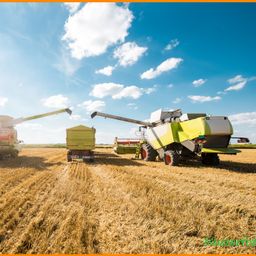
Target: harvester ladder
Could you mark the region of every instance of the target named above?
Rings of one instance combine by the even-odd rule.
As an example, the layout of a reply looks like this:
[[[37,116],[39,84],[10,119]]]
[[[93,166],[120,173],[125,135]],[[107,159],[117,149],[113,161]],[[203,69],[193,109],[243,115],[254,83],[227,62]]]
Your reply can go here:
[[[139,159],[140,157],[142,145],[144,142],[145,141],[140,141],[140,142],[137,146],[136,148],[135,159]]]

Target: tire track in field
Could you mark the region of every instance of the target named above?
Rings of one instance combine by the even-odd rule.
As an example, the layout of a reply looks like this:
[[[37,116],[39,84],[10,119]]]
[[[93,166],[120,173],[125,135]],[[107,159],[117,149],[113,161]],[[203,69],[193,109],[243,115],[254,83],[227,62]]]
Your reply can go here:
[[[58,150],[57,154],[53,154],[53,152],[49,152],[49,158],[45,160],[43,165],[45,165],[46,166],[39,168],[42,170],[37,170],[38,165],[36,161],[34,165],[32,164],[30,168],[21,167],[15,168],[7,168],[3,175],[3,171],[1,171],[0,192],[1,196],[10,190],[11,190],[12,187],[16,187],[16,186],[32,176],[38,174],[38,171],[42,171],[58,169],[58,165],[62,165],[64,162],[65,156],[63,156],[63,152]],[[20,161],[19,157],[16,159],[12,159],[7,162],[6,160],[7,165],[9,161],[13,162],[14,161]],[[25,162],[30,161],[27,158]],[[27,164],[23,162],[23,166]],[[38,156],[40,156],[39,154],[38,152]]]
[[[8,191],[3,191],[6,193],[1,196],[0,203],[1,218],[0,221],[0,237],[2,238],[0,242],[0,251],[4,250],[8,250],[8,241],[10,244],[13,239],[15,244],[16,240],[11,237],[19,237],[21,233],[20,229],[23,230],[23,226],[26,226],[28,219],[31,219],[36,213],[39,207],[38,202],[40,202],[40,198],[45,198],[54,185],[55,180],[54,178],[55,174],[61,169],[61,166],[51,165],[48,170],[40,171],[34,170],[34,175],[28,175],[27,179],[21,181],[15,186]],[[19,174],[23,177],[24,168],[18,168],[14,171]],[[50,171],[54,168],[54,173]],[[11,176],[11,179],[16,176]],[[29,168],[30,171],[34,169]]]
[[[126,159],[105,152],[99,155],[94,164],[86,164],[79,162],[65,163],[65,150],[54,149],[44,150],[39,149],[35,151],[38,157],[45,159],[40,163],[43,167],[38,172],[38,164],[36,158],[30,163],[24,162],[32,171],[34,166],[35,173],[32,178],[21,173],[24,167],[21,162],[14,163],[18,181],[9,177],[11,182],[10,191],[6,191],[0,199],[0,212],[4,214],[4,218],[0,217],[0,253],[180,253],[243,253],[252,252],[255,248],[235,247],[237,248],[203,247],[203,238],[207,236],[214,236],[218,238],[239,238],[243,236],[251,237],[256,232],[255,209],[253,205],[255,177],[251,174],[234,173],[212,168],[178,167],[170,169],[161,163],[148,163]],[[33,157],[34,151],[26,148],[24,155]],[[0,172],[7,170],[0,167]],[[234,202],[244,199],[244,202]]]
[[[25,169],[14,170],[16,171],[11,170],[8,175],[8,177],[6,174],[6,177],[1,177],[0,192],[0,196],[2,196],[7,192],[14,187],[15,187],[20,183],[32,176],[35,175],[35,170],[33,169],[27,169],[23,168]]]
[[[159,185],[166,189],[166,193],[175,192],[179,195],[190,198],[196,203],[205,204],[206,209],[210,211],[215,208],[219,208],[221,207],[227,211],[231,210],[232,211],[237,212],[237,214],[243,216],[247,215],[249,219],[255,221],[256,213],[256,207],[251,207],[256,205],[255,196],[249,196],[245,197],[245,195],[240,196],[237,191],[233,191],[233,187],[231,190],[228,187],[224,189],[223,186],[213,188],[206,183],[205,184],[200,181],[196,187],[195,182],[191,182],[191,180],[186,180],[182,179],[180,180],[173,177],[169,179],[157,176],[149,177],[147,171],[144,174],[133,172],[133,177],[132,179],[136,178],[138,182],[143,183],[139,180],[148,181],[148,185],[151,183],[155,186]],[[131,169],[127,168],[122,168],[122,170],[126,175],[125,181],[130,179],[131,175]],[[250,223],[250,225],[253,229],[252,233],[256,231]],[[212,195],[215,195],[216,198],[211,199]],[[248,207],[249,202],[253,205]],[[143,184],[146,188],[147,188],[147,184]],[[237,202],[241,202],[238,206]]]
[[[48,174],[44,174],[39,178],[29,187],[32,190],[19,194],[15,194],[7,200],[5,204],[1,206],[1,212],[2,216],[1,217],[0,228],[1,234],[6,238],[3,240],[8,240],[11,236],[18,237],[19,237],[19,233],[16,232],[20,226],[23,231],[23,224],[28,224],[26,223],[27,217],[31,218],[36,213],[38,206],[38,202],[42,196],[47,195],[48,191],[52,189],[53,181],[51,183],[52,175]],[[1,248],[7,249],[7,246],[4,242],[3,246],[1,243]],[[39,191],[38,186],[40,189]]]
[[[255,187],[252,187],[252,185],[245,182],[240,184],[234,182],[235,179],[231,179],[225,178],[225,174],[222,178],[217,179],[215,174],[211,178],[208,174],[205,178],[202,173],[196,175],[192,174],[189,176],[180,175],[180,173],[168,172],[170,173],[164,173],[153,171],[149,169],[145,170],[134,167],[122,167],[121,170],[129,176],[134,175],[139,177],[142,179],[146,179],[162,183],[167,187],[171,189],[175,190],[180,193],[186,194],[189,196],[193,196],[197,195],[197,197],[209,201],[209,197],[215,194],[217,198],[212,199],[212,202],[221,203],[227,205],[233,206],[237,205],[237,202],[241,202],[241,207],[247,208],[249,212],[251,210],[256,211],[256,208],[252,209],[252,207],[248,208],[248,204],[254,202],[253,205],[256,206],[256,200]]]
[[[148,226],[153,226],[155,231],[159,229],[159,220],[163,220],[159,232],[161,235],[156,247],[152,246],[152,242],[148,241],[148,246],[143,247],[137,248],[138,252],[145,253],[151,252],[158,253],[178,252],[181,248],[177,248],[173,247],[174,242],[171,242],[163,235],[162,230],[169,234],[168,238],[175,238],[174,234],[168,230],[176,230],[177,233],[183,233],[187,244],[190,244],[194,248],[201,239],[198,238],[212,234],[225,236],[225,229],[230,230],[226,234],[235,237],[245,233],[250,236],[255,235],[255,229],[253,223],[248,223],[248,219],[255,221],[254,215],[250,216],[249,212],[238,211],[225,207],[224,203],[217,205],[206,200],[193,200],[196,196],[178,189],[178,184],[171,186],[166,181],[153,179],[144,175],[138,175],[135,173],[125,173],[125,169],[129,172],[129,168],[113,168],[103,165],[94,168],[91,172],[101,177],[101,182],[104,183],[105,190],[98,184],[98,194],[102,190],[108,192],[108,183],[113,185],[109,189],[110,193],[109,197],[117,198],[124,195],[120,200],[127,201],[127,208],[132,212],[127,212],[127,216],[133,215],[135,219],[134,213],[136,205],[140,205],[140,210],[136,210],[142,213],[137,218],[139,221],[144,215],[148,222]],[[110,235],[110,241],[103,243],[103,252],[113,252],[114,248],[118,248],[118,244],[107,249],[106,244],[114,243]],[[130,231],[144,226],[138,221],[137,226],[129,227]],[[235,221],[229,224],[225,219],[228,214]],[[210,217],[214,222],[205,224],[205,220]],[[123,246],[121,252],[117,249],[114,252],[125,253],[125,246]],[[197,252],[206,250],[197,245]],[[142,229],[141,234],[149,232],[147,228]],[[219,221],[218,229],[216,229],[214,221]],[[118,214],[112,207],[110,213],[115,212],[118,217]],[[116,219],[116,223],[120,223],[120,219]],[[152,219],[157,221],[150,224]],[[135,234],[133,243],[136,243]],[[244,252],[248,249],[239,249]],[[131,200],[126,196],[130,194]],[[239,222],[239,226],[236,226],[236,222]],[[124,192],[119,192],[121,188]],[[111,202],[116,202],[113,198]],[[111,200],[107,197],[106,201]],[[220,218],[219,214],[224,216]],[[131,223],[135,221],[132,218]],[[235,231],[230,232],[233,228]],[[184,222],[180,222],[182,218]],[[153,234],[148,234],[149,237]],[[131,252],[136,253],[136,250]],[[124,237],[127,238],[124,233]],[[183,250],[187,248],[183,247]],[[176,223],[176,225],[171,224]]]
[[[59,173],[57,179],[53,185],[51,190],[38,202],[37,214],[28,221],[26,228],[22,231],[22,235],[17,241],[13,241],[5,245],[5,250],[14,253],[61,253],[93,253],[97,252],[97,248],[94,236],[96,230],[97,224],[93,217],[93,208],[98,206],[94,206],[94,201],[90,193],[90,187],[92,183],[87,167],[83,164],[69,165]],[[75,166],[75,176],[71,172]],[[83,174],[78,174],[79,170]]]
[[[11,231],[10,236],[6,236],[6,240],[1,246],[3,251],[10,251],[17,243],[17,238],[20,238],[20,234],[23,234],[26,229],[37,215],[40,214],[40,209],[44,204],[47,199],[48,201],[49,194],[54,190],[59,173],[57,172],[47,172],[42,175],[42,179],[40,182],[36,181],[33,186],[29,193],[25,194],[26,199],[25,200],[25,204],[19,203],[20,207],[13,210],[15,214],[16,209],[16,220],[17,225],[10,230],[8,225],[5,225],[5,230],[9,231]],[[15,219],[13,216],[11,220]]]

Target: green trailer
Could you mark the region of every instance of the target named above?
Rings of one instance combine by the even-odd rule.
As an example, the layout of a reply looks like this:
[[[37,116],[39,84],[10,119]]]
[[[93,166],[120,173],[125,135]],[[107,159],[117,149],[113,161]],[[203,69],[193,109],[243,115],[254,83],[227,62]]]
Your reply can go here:
[[[94,159],[94,155],[93,151],[95,148],[95,135],[96,131],[95,128],[93,128],[87,127],[83,125],[79,125],[71,128],[66,129],[66,145],[68,150],[67,153],[67,161],[69,162],[73,160],[78,159],[85,161],[83,162],[89,161],[93,161]]]

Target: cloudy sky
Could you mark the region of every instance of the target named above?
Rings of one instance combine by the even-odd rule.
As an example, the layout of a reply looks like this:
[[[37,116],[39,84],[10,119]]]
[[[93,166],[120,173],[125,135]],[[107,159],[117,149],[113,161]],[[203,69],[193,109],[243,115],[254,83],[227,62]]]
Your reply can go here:
[[[256,143],[256,25],[256,4],[236,4],[138,3],[127,4],[103,3],[89,3],[85,4],[73,3],[42,3],[8,4],[0,3],[0,113],[17,117],[45,112],[68,106],[73,108],[72,118],[65,114],[36,120],[17,126],[19,137],[27,143],[56,143],[65,141],[65,128],[80,124],[97,128],[97,143],[111,143],[115,136],[134,137],[134,125],[98,118],[90,120],[90,113],[96,110],[146,120],[151,112],[159,108],[168,109],[182,108],[183,112],[205,112],[209,114],[229,116],[234,126],[235,135],[248,136]]]

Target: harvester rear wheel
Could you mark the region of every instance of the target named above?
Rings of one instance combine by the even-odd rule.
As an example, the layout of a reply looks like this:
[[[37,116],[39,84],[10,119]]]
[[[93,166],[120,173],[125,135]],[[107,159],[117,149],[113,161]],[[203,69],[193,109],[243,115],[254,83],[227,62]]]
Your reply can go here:
[[[180,155],[175,151],[169,150],[165,152],[164,159],[166,165],[173,166],[177,166],[179,164],[180,160]]]
[[[219,157],[217,154],[212,154],[214,153],[210,154],[204,153],[202,155],[202,163],[205,165],[215,166],[219,165],[220,162]]]
[[[156,150],[153,149],[151,145],[147,144],[142,144],[141,149],[141,158],[146,161],[155,161],[158,154]]]
[[[20,153],[16,150],[12,152],[11,152],[10,156],[13,158],[17,158],[18,157],[18,153]]]

